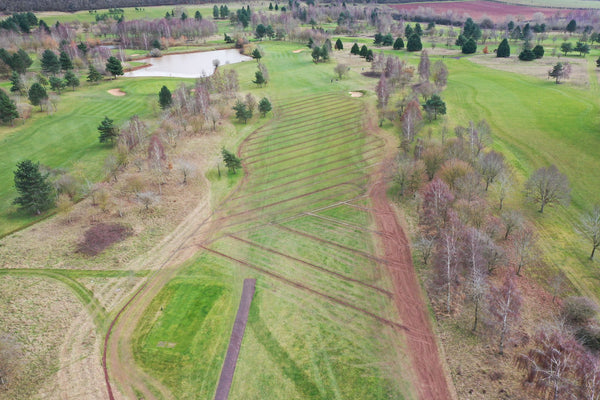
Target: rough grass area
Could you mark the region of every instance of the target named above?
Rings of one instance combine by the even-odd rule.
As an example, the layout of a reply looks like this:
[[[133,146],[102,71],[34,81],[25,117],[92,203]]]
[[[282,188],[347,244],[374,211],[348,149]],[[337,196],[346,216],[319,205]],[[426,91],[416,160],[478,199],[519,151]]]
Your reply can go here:
[[[94,225],[85,232],[83,238],[78,247],[78,252],[82,253],[89,256],[94,256],[100,253],[110,246],[125,239],[132,234],[131,228],[117,224],[110,224],[101,223]]]

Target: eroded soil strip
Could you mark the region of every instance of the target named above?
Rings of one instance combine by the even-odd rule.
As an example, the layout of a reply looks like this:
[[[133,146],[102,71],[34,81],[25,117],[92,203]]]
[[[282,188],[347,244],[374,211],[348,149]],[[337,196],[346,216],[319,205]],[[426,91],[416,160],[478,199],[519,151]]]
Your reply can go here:
[[[406,334],[408,352],[418,379],[417,387],[420,399],[427,400],[446,400],[455,398],[448,386],[447,378],[440,359],[436,341],[432,329],[421,290],[412,261],[410,249],[407,237],[396,217],[386,195],[386,184],[381,180],[370,189],[370,196],[375,210],[374,214],[378,229],[384,233],[383,245],[389,273],[392,278],[395,290],[395,301],[402,322],[410,332],[418,332],[418,335]]]
[[[232,331],[227,351],[215,395],[215,400],[226,400],[228,397],[240,349],[248,318],[250,306],[255,290],[256,279],[245,279],[243,285],[243,289],[238,310]]]

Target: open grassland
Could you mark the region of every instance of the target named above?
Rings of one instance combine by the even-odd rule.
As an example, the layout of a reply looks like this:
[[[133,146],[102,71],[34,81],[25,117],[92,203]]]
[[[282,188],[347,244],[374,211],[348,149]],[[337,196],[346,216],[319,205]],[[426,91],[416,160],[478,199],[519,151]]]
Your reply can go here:
[[[246,167],[246,175],[241,187],[218,209],[213,218],[214,234],[204,245],[205,252],[164,288],[145,312],[136,332],[136,357],[145,370],[160,379],[177,398],[211,398],[216,385],[243,280],[247,277],[257,278],[257,288],[230,396],[237,399],[259,398],[264,399],[352,398],[373,399],[415,397],[409,382],[411,373],[402,350],[402,331],[393,302],[389,279],[377,251],[378,235],[373,229],[366,192],[369,171],[378,164],[382,144],[377,138],[365,136],[359,119],[360,101],[338,92],[316,96],[289,97],[278,104],[275,118],[266,126],[257,130],[242,144],[241,155]]]
[[[538,226],[547,260],[555,267],[563,269],[583,292],[600,298],[599,273],[597,262],[589,262],[589,245],[578,236],[574,226],[582,212],[597,204],[600,198],[600,189],[598,181],[600,137],[598,133],[600,107],[597,97],[598,93],[594,86],[586,90],[566,84],[556,85],[553,81],[543,80],[517,74],[492,70],[473,64],[467,60],[448,60],[450,75],[448,89],[445,94],[452,123],[464,124],[470,120],[486,119],[492,127],[496,139],[493,147],[503,152],[510,162],[516,169],[521,184],[537,168],[553,164],[569,177],[572,188],[572,203],[570,207],[553,207],[540,216],[535,205],[528,205],[524,207],[532,221]],[[522,207],[522,198],[519,185],[512,206]],[[594,72],[591,80],[597,80]]]
[[[17,208],[11,204],[17,194],[13,183],[15,166],[19,161],[30,159],[52,168],[65,168],[93,182],[104,177],[103,166],[104,158],[110,153],[111,147],[99,143],[97,127],[105,115],[114,120],[118,126],[136,113],[141,117],[150,115],[160,87],[165,83],[164,79],[149,78],[145,79],[122,79],[107,81],[95,86],[86,85],[74,92],[67,90],[61,95],[58,110],[49,116],[44,112],[39,112],[39,107],[35,107],[33,117],[21,125],[17,123],[14,127],[0,126],[0,146],[2,150],[2,157],[0,161],[0,237],[37,220],[37,217],[14,212]],[[113,88],[121,88],[128,95],[119,97],[113,96],[106,91]]]

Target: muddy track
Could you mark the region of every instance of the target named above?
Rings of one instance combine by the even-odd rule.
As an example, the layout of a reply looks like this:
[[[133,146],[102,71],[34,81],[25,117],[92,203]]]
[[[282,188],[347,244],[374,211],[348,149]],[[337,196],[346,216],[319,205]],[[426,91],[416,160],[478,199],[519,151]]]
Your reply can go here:
[[[239,305],[231,335],[226,355],[221,372],[214,399],[217,400],[227,400],[233,379],[234,373],[242,342],[248,318],[250,306],[255,292],[256,279],[245,279],[243,285],[243,289]]]
[[[401,320],[409,332],[406,336],[407,352],[413,366],[417,380],[415,384],[420,400],[443,400],[456,399],[456,394],[447,375],[442,362],[423,294],[413,265],[409,242],[405,232],[399,222],[395,212],[387,197],[387,186],[383,167],[375,177],[375,182],[368,192],[374,209],[370,210],[374,216],[378,230],[384,234],[382,241],[384,256],[388,261],[387,266],[394,285],[394,298]],[[386,157],[387,162],[393,159],[393,153],[389,151]],[[387,146],[389,150],[396,146]]]

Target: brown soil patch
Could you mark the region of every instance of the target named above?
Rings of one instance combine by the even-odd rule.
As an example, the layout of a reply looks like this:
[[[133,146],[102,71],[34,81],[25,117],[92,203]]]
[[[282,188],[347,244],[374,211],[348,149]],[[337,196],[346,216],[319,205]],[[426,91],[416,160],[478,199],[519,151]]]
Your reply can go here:
[[[362,97],[364,94],[361,92],[354,91],[350,91],[349,93],[351,97],[358,98],[358,97]]]
[[[122,225],[116,224],[109,224],[101,223],[93,226],[85,232],[83,240],[79,245],[78,251],[89,256],[95,256],[113,244],[121,241],[132,234],[131,229]]]
[[[110,94],[114,96],[115,96],[119,97],[127,95],[125,94],[127,93],[123,91],[119,88],[114,88],[116,89],[111,89],[107,91]]]
[[[547,17],[558,15],[565,16],[573,10],[513,5],[497,2],[478,0],[474,1],[425,2],[405,4],[394,4],[389,6],[398,11],[415,14],[436,14],[442,16],[452,15],[454,20],[470,17],[477,21],[485,18],[489,18],[496,22],[503,22],[506,17],[510,16],[519,20],[531,20],[534,14],[539,12],[543,14]]]
[[[299,50],[294,50],[293,53],[299,53],[305,50],[303,49],[297,49]]]

